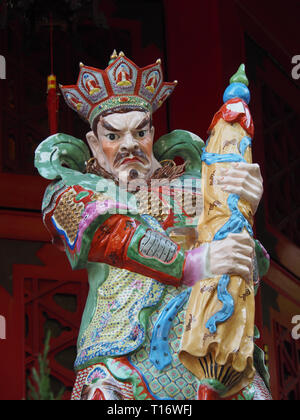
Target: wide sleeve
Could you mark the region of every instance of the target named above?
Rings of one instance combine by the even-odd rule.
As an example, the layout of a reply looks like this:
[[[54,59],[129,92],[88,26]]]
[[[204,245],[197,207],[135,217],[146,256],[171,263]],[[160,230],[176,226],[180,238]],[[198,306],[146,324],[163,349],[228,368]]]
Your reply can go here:
[[[73,269],[80,269],[85,267],[88,261],[105,263],[119,268],[123,268],[155,279],[163,283],[177,287],[181,284],[183,279],[186,256],[179,246],[174,242],[163,232],[159,232],[149,227],[139,215],[132,215],[125,205],[117,202],[105,194],[95,192],[77,185],[73,186],[67,186],[59,182],[50,186],[46,192],[43,207],[43,214],[44,222],[52,237],[53,242],[65,251]]]

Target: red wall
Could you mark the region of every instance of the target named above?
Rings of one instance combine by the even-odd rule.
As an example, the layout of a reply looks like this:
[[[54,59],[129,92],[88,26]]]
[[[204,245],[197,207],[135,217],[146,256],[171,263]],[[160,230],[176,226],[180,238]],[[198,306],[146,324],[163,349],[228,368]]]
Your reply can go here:
[[[20,293],[22,289],[15,290],[13,296],[10,296],[0,285],[0,315],[4,316],[6,321],[6,340],[0,340],[0,400],[19,400],[25,396],[25,384],[24,380],[25,374],[24,334],[23,299]]]
[[[221,105],[223,92],[231,76],[245,59],[244,42],[244,32],[247,31],[259,44],[273,55],[279,64],[288,74],[291,69],[291,57],[300,53],[298,30],[299,4],[298,0],[289,0],[284,2],[269,2],[258,0],[191,0],[184,2],[180,0],[163,0],[165,7],[165,16],[166,56],[162,57],[167,64],[166,73],[169,81],[178,80],[178,85],[169,101],[155,117],[158,136],[168,127],[172,130],[179,128],[194,132],[205,140],[207,129],[214,114]],[[7,323],[7,340],[0,340],[0,399],[20,399],[25,397],[24,368],[24,316],[23,289],[17,286],[11,297],[0,285],[0,315],[5,316]],[[0,237],[26,240],[47,241],[48,237],[37,213],[14,211],[18,209],[38,209],[45,183],[40,178],[27,176],[23,183],[29,186],[29,195],[18,193],[17,188],[22,186],[17,176],[9,177],[0,173],[0,192]],[[151,61],[159,57],[153,56],[160,53],[154,46],[146,50],[141,66],[148,64],[148,54]],[[140,40],[135,37],[135,50],[141,52],[142,48]],[[134,21],[129,23],[132,27],[132,34],[139,33]],[[13,194],[9,194],[11,178],[14,182]],[[7,207],[15,208],[8,212]]]
[[[175,79],[179,82],[170,100],[170,123],[171,129],[184,129],[193,132],[206,140],[206,133],[214,114],[222,104],[223,93],[231,76],[236,72],[240,64],[244,61],[243,42],[243,35],[233,3],[229,1],[209,0],[183,2],[179,0],[165,0],[168,73],[170,81]]]

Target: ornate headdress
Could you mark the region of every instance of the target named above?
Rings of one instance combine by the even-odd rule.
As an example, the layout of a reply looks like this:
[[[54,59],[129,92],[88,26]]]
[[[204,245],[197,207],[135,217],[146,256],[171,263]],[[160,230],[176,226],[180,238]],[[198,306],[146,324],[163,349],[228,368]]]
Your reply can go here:
[[[118,108],[124,106],[134,106],[142,108],[151,113],[156,111],[173,91],[177,84],[177,80],[172,83],[163,82],[163,76],[160,58],[156,63],[143,68],[138,67],[121,52],[118,56],[114,50],[108,67],[104,70],[86,66],[80,63],[80,70],[77,85],[59,86],[68,105],[80,115],[83,119],[88,120],[91,126],[96,117],[103,112],[113,108]]]

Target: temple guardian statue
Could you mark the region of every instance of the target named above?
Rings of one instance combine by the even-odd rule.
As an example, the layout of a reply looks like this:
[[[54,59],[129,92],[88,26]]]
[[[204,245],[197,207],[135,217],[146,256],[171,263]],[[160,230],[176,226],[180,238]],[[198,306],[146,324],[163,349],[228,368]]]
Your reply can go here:
[[[81,64],[77,85],[60,86],[66,103],[90,125],[90,131],[86,134],[87,143],[66,134],[56,134],[43,141],[36,150],[35,164],[41,176],[52,181],[45,193],[42,207],[43,219],[55,245],[65,252],[73,269],[87,269],[89,281],[89,292],[78,338],[75,366],[77,377],[71,399],[111,400],[271,399],[268,387],[268,373],[264,365],[263,352],[254,344],[258,334],[254,324],[254,296],[261,278],[269,268],[268,255],[259,241],[254,239],[251,224],[263,192],[259,166],[251,162],[251,143],[253,136],[253,123],[248,106],[250,97],[243,65],[234,77],[224,95],[224,104],[214,117],[206,145],[198,136],[188,131],[176,130],[163,136],[154,143],[153,114],[175,89],[177,82],[164,82],[160,61],[141,69],[123,54],[113,53],[107,69],[101,70]],[[177,166],[173,161],[180,156],[185,163]]]

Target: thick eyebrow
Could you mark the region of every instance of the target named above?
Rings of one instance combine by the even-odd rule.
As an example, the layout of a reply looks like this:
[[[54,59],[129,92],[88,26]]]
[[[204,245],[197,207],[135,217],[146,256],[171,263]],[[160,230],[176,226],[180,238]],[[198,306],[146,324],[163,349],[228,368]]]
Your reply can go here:
[[[102,126],[106,129],[110,131],[117,132],[121,131],[119,130],[114,127],[109,123],[103,119],[102,118],[101,124],[102,122]]]
[[[139,130],[143,128],[150,123],[150,119],[147,115],[136,128],[136,130]]]
[[[108,130],[114,132],[120,132],[120,130],[119,130],[103,119],[102,120],[101,122],[103,127]],[[150,119],[147,115],[134,130],[140,130],[150,123]]]

